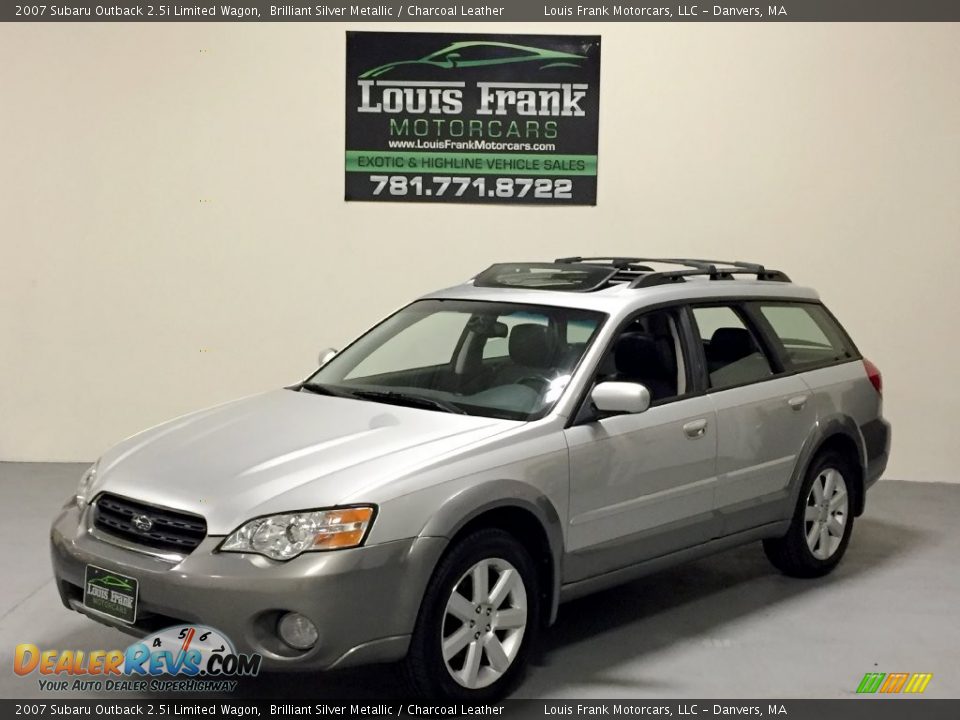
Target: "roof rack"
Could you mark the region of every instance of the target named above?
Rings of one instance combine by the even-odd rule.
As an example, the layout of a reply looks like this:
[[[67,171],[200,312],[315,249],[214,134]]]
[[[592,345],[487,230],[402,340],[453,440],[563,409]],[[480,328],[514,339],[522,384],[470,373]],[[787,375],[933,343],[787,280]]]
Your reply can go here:
[[[630,288],[639,288],[672,283],[685,282],[687,277],[698,276],[707,276],[711,280],[732,280],[737,275],[754,275],[758,281],[791,282],[789,277],[781,271],[766,268],[759,264],[737,261],[727,261],[681,258],[598,257],[577,257],[558,258],[554,262],[559,265],[582,265],[606,267],[615,271],[607,281],[611,283],[627,283]],[[648,263],[678,265],[685,269],[661,271],[654,270]]]

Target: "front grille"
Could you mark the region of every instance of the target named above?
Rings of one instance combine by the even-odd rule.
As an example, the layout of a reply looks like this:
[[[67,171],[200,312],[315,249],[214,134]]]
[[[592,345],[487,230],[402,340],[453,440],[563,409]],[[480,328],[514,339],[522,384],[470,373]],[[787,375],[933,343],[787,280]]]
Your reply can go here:
[[[132,542],[154,548],[187,554],[197,547],[205,537],[207,529],[205,519],[199,516],[156,507],[111,494],[103,494],[95,501],[94,526],[98,529]]]

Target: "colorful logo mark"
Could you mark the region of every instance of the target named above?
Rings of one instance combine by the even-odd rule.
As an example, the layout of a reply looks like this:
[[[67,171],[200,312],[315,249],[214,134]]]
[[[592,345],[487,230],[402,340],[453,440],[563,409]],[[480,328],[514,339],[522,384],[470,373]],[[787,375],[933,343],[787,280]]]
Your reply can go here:
[[[867,694],[884,693],[888,694],[903,693],[917,694],[923,693],[933,677],[933,673],[866,673],[855,691],[859,694]]]
[[[213,628],[197,625],[179,625],[156,632],[132,644],[124,650],[41,650],[36,644],[24,643],[15,646],[14,672],[21,677],[36,672],[42,676],[63,675],[137,676],[154,677],[167,675],[232,677],[237,676],[257,676],[262,658],[259,654],[243,654],[236,651],[232,643],[224,634]],[[111,587],[122,581],[107,575],[94,581]]]

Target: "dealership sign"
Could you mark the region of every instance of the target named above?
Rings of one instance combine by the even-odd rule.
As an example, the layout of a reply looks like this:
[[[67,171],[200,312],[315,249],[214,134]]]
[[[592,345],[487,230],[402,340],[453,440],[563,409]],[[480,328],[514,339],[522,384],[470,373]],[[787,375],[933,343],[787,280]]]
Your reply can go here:
[[[497,203],[596,204],[600,55],[600,37],[586,36],[351,32],[347,34],[345,198],[349,200]]]

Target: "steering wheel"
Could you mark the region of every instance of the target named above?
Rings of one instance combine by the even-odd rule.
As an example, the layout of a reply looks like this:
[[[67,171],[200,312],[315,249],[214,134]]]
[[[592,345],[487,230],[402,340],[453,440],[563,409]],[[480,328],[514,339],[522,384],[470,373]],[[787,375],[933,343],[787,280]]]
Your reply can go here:
[[[539,375],[527,375],[517,380],[515,383],[526,386],[539,393],[546,391],[552,381],[547,377]]]

